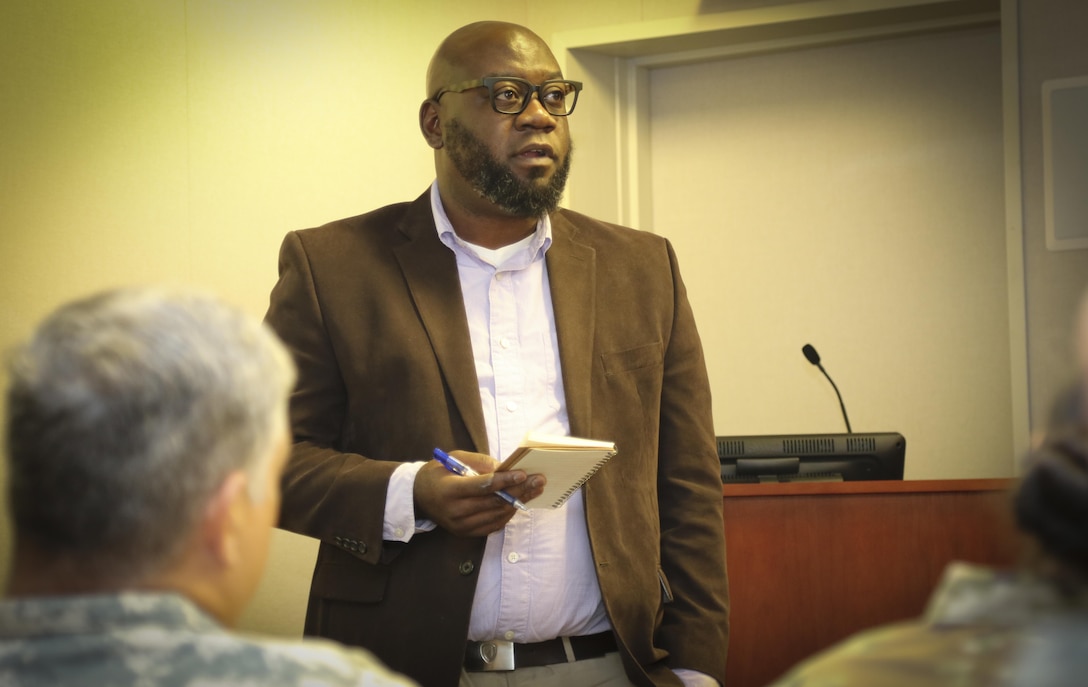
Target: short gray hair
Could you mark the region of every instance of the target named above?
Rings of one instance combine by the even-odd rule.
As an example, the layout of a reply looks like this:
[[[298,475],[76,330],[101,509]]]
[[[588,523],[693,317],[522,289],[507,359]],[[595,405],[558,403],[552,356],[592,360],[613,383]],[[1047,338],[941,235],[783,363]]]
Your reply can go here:
[[[7,445],[10,468],[9,494],[16,541],[24,540],[45,556],[78,557],[97,575],[133,579],[155,570],[175,554],[221,481],[233,470],[245,470],[257,484],[286,420],[287,399],[296,371],[285,348],[266,325],[213,297],[194,292],[132,287],[106,292],[63,306],[46,319],[11,359],[7,409]]]

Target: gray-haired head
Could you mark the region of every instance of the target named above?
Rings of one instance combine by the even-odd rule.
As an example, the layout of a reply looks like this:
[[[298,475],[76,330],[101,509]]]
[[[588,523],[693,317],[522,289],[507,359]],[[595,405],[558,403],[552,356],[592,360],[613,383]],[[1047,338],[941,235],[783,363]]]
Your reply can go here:
[[[285,427],[287,398],[296,374],[288,353],[264,324],[210,296],[188,292],[133,288],[106,292],[64,306],[48,317],[11,359],[6,419],[10,500],[17,552],[26,546],[47,559],[77,559],[86,576],[113,583],[137,580],[169,563],[219,484],[230,472],[241,469],[253,476],[262,474],[274,443]]]

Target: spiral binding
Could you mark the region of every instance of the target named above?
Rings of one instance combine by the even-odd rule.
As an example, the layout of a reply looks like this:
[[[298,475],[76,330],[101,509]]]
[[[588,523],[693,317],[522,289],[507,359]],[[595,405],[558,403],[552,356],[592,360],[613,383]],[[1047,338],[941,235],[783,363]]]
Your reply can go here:
[[[552,504],[551,508],[559,508],[601,468],[606,463],[616,454],[615,450],[606,454],[584,475]]]

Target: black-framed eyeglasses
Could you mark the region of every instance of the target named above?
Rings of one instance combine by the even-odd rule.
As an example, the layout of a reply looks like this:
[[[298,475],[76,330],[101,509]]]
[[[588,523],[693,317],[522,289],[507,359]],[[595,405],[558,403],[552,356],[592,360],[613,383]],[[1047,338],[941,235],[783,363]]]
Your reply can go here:
[[[476,88],[487,87],[493,109],[498,113],[516,115],[524,111],[535,93],[547,112],[556,116],[567,116],[573,112],[582,86],[582,82],[567,80],[548,80],[538,85],[517,77],[497,76],[468,81],[441,88],[432,99],[437,102],[446,92],[459,93]]]

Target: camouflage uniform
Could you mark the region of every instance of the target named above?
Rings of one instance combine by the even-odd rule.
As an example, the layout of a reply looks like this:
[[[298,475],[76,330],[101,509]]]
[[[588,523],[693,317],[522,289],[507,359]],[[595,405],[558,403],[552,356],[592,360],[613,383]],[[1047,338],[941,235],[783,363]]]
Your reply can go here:
[[[1084,599],[1073,599],[1060,595],[1053,585],[1025,574],[996,571],[957,563],[948,567],[921,620],[891,625],[863,632],[800,664],[775,683],[775,687],[822,687],[865,686],[896,687],[910,685],[973,687],[1008,683],[1014,670],[1014,658],[1026,639],[1034,634],[1037,624],[1070,613],[1084,613],[1088,606]]]
[[[1086,684],[1088,680],[1088,609],[1081,608],[1079,612],[1071,612],[1058,617],[1048,619],[1032,627],[1025,640],[1020,654],[1013,663],[1009,678],[1004,684],[1010,687],[1067,687]]]
[[[366,651],[342,647],[330,642],[249,637],[229,632],[185,598],[173,594],[127,593],[112,595],[14,599],[0,603],[0,687],[54,687],[67,685],[175,687],[300,686],[346,686],[403,687],[414,683],[389,671]]]

